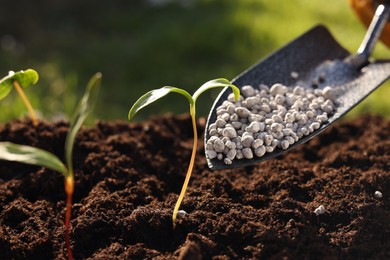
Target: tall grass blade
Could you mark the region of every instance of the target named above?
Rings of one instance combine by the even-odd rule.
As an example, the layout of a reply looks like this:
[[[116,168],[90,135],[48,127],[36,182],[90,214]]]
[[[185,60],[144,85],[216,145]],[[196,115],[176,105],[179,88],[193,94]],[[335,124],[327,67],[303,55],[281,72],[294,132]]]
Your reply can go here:
[[[74,112],[71,122],[70,128],[66,138],[65,145],[65,158],[67,166],[71,176],[73,176],[73,162],[72,158],[74,142],[77,134],[82,125],[90,112],[93,108],[96,102],[98,94],[100,87],[102,75],[101,73],[96,73],[90,80],[87,86],[84,94]]]

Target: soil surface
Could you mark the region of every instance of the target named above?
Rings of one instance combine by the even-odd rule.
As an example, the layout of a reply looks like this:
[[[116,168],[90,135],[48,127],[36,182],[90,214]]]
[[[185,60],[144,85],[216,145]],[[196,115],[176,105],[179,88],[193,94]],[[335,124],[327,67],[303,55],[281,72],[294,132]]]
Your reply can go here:
[[[77,138],[74,150],[75,190],[71,226],[71,242],[75,259],[212,259],[315,259],[356,259],[361,258],[390,259],[390,121],[376,116],[363,116],[352,121],[341,122],[305,144],[281,156],[250,167],[215,171],[210,171],[207,167],[201,139],[190,185],[181,208],[187,212],[173,227],[171,214],[183,182],[192,148],[192,129],[189,115],[157,117],[140,123],[116,122],[99,122],[90,128],[82,128]],[[65,199],[63,175],[45,168],[0,161],[0,259],[66,259],[64,227]],[[17,120],[0,126],[0,140],[39,147],[49,151],[64,159],[63,147],[68,126],[65,122],[41,122],[35,130],[29,121]],[[326,208],[325,214],[317,216],[314,211],[320,204]],[[204,118],[198,121],[200,136],[204,129]],[[374,191],[382,191],[383,198],[375,198]]]

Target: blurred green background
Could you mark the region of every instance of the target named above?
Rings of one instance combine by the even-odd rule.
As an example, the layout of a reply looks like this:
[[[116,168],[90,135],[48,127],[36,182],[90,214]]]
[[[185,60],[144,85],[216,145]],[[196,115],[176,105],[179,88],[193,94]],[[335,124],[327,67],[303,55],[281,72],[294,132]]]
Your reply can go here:
[[[0,10],[0,73],[3,77],[11,70],[34,68],[41,74],[37,85],[26,90],[35,108],[49,121],[70,115],[78,99],[82,94],[89,78],[97,71],[103,72],[103,85],[98,105],[94,112],[94,117],[106,120],[119,119],[126,120],[129,107],[146,91],[168,85],[186,89],[191,93],[205,81],[220,77],[231,79],[262,58],[281,47],[319,23],[326,25],[341,44],[352,53],[356,51],[365,33],[365,29],[351,9],[347,0],[312,1],[306,0],[285,1],[281,0],[167,0],[77,1],[61,0],[51,1],[3,0]],[[365,112],[375,113],[390,117],[390,82],[380,88],[348,115],[353,116]],[[136,120],[142,120],[152,115],[170,112],[183,113],[188,111],[187,101],[181,97],[173,94],[164,101],[158,102],[137,115]],[[0,102],[0,123],[25,115],[26,111],[17,94],[13,93]],[[206,116],[214,99],[220,90],[203,93],[198,102],[198,115]],[[390,59],[390,50],[380,43],[376,47],[373,57]]]

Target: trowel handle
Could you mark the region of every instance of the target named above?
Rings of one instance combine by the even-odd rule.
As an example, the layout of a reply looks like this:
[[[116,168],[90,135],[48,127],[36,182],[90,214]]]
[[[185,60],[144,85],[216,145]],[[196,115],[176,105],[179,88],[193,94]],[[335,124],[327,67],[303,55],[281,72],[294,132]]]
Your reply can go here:
[[[365,36],[358,50],[358,54],[363,54],[368,59],[378,39],[382,34],[385,26],[388,22],[388,18],[390,17],[390,4],[380,4],[377,8],[370,24],[368,28]]]
[[[381,35],[383,36],[383,31],[384,27],[390,23],[388,22],[390,15],[390,4],[379,4],[372,18],[372,20],[368,28],[365,36],[356,54],[350,56],[345,60],[357,68],[361,68],[367,64],[369,58],[376,43]],[[390,33],[388,36],[384,35],[386,37],[390,37]],[[390,40],[389,38],[385,38],[386,40]]]
[[[350,5],[363,23],[368,27],[369,27],[373,20],[376,12],[377,7],[382,4],[385,5],[390,5],[390,0],[349,0]],[[382,42],[390,48],[390,21],[387,17],[387,20],[384,25],[380,39]]]

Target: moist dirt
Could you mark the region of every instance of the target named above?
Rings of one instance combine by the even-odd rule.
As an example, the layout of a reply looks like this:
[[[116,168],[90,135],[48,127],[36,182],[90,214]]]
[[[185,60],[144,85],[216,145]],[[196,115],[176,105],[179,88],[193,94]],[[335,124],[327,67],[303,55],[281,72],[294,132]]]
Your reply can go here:
[[[78,135],[74,149],[75,190],[71,224],[71,243],[75,259],[316,259],[320,258],[333,259],[390,259],[390,120],[368,115],[352,120],[340,122],[310,141],[279,157],[249,167],[212,171],[207,168],[202,138],[198,147],[196,163],[190,184],[181,208],[187,212],[174,226],[171,215],[187,169],[193,143],[191,121],[188,115],[172,116],[166,115],[138,123],[121,122],[98,122],[90,128],[82,128]],[[65,205],[64,178],[57,172],[39,167],[0,161],[0,259],[66,259],[64,224]],[[16,120],[0,126],[0,140],[33,146],[48,150],[64,160],[63,148],[69,124],[65,122],[41,122],[35,129],[28,120]],[[199,135],[202,136],[206,119],[198,119]],[[322,204],[326,213],[317,216],[313,211]],[[382,192],[383,198],[373,196],[376,191]]]

